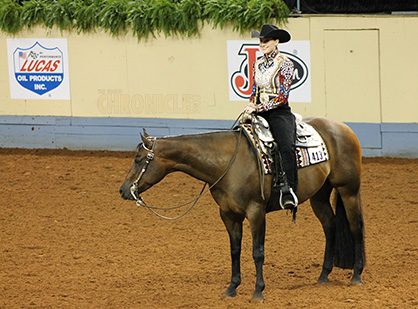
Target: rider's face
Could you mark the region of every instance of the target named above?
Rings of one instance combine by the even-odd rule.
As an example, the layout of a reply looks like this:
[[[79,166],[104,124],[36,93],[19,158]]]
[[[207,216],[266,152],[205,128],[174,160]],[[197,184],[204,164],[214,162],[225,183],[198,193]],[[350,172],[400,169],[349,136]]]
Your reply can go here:
[[[259,44],[260,48],[263,53],[263,54],[268,55],[272,53],[277,47],[277,45],[279,42],[279,40],[277,38],[276,40],[269,38],[260,38],[260,42]]]

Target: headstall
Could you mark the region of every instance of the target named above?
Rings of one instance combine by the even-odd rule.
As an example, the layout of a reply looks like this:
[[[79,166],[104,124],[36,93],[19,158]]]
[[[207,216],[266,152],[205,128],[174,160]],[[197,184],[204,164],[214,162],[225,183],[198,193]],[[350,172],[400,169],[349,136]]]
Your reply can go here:
[[[141,179],[143,176],[147,168],[150,163],[154,158],[155,154],[154,155],[154,151],[156,144],[156,138],[153,137],[148,139],[153,142],[151,149],[147,148],[143,142],[142,146],[143,148],[148,151],[146,158],[146,161],[140,173],[137,178],[132,184],[131,188],[130,189],[131,194],[134,198],[135,199],[138,206],[143,204],[144,202],[143,198],[138,194],[138,196],[137,197],[138,184]]]

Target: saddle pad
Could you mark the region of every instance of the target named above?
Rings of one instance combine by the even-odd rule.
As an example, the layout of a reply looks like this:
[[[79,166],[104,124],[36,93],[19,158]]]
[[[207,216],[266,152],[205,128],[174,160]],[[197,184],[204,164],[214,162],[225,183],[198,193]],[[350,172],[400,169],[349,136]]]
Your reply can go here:
[[[317,142],[317,146],[313,146],[305,147],[298,145],[296,148],[296,154],[297,167],[301,168],[329,160],[329,153],[326,145],[319,133],[315,129],[309,125],[305,123],[304,126],[309,126],[311,130],[312,136]],[[264,174],[272,174],[272,167],[273,159],[268,151],[266,146],[256,137],[251,124],[248,123],[240,124],[240,126],[245,134],[245,135],[255,151],[258,159],[261,164],[263,168]]]
[[[329,156],[327,148],[324,142],[322,141],[321,145],[320,145],[313,147],[299,147],[301,146],[296,147],[296,152],[297,164],[298,168],[302,168],[311,165],[315,164],[329,160]]]

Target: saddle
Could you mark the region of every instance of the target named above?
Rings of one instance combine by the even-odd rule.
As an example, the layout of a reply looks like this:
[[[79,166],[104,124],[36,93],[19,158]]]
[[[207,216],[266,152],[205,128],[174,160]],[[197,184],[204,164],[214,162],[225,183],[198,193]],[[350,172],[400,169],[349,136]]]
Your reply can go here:
[[[296,154],[298,168],[301,168],[329,160],[329,153],[325,143],[319,133],[310,125],[302,121],[302,116],[294,113],[296,125]],[[248,140],[255,150],[258,158],[263,168],[264,174],[272,174],[271,166],[274,160],[272,154],[274,139],[269,127],[268,123],[263,117],[256,115],[245,115],[241,121],[240,127],[243,129]]]
[[[270,130],[268,122],[262,117],[257,115],[245,115],[242,120],[240,126],[244,131],[246,136],[256,153],[260,168],[260,178],[261,194],[264,200],[263,187],[264,189],[264,174],[273,174],[275,177],[272,186],[272,194],[266,210],[270,212],[276,202],[279,198],[279,205],[283,208],[281,201],[283,192],[294,194],[290,187],[290,193],[286,178],[284,174],[280,154],[275,145],[273,136]],[[316,130],[308,124],[302,121],[302,116],[298,114],[294,114],[296,123],[296,154],[298,168],[300,168],[325,161],[329,159],[328,151],[322,138]],[[293,214],[295,219],[296,209]]]

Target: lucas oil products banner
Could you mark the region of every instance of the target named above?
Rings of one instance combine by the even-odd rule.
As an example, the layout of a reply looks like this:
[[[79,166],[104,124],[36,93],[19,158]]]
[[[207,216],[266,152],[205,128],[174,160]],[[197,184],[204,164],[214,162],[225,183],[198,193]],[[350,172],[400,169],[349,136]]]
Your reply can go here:
[[[7,39],[8,58],[9,70],[10,92],[12,99],[39,99],[70,100],[70,90],[67,39]]]

